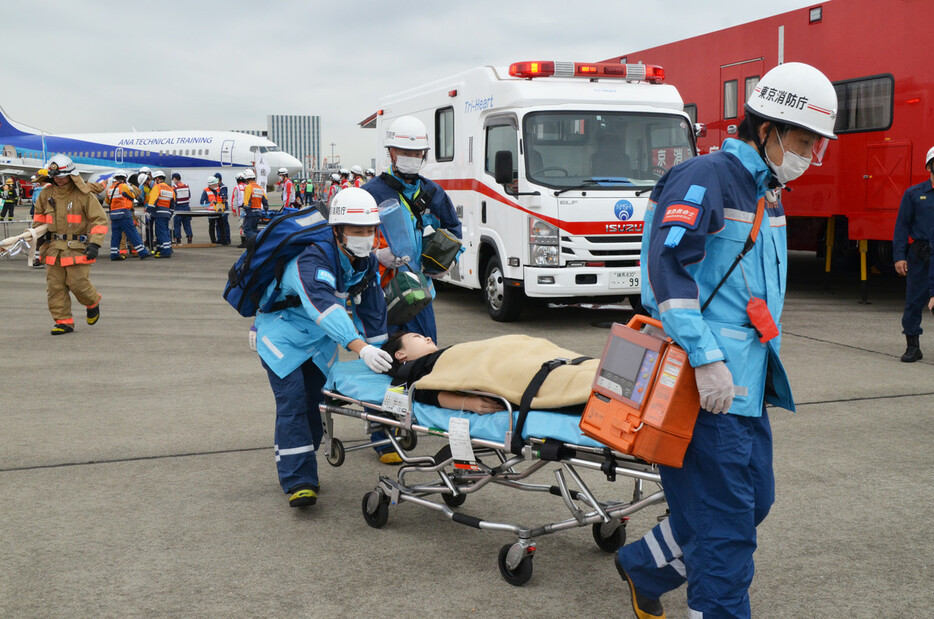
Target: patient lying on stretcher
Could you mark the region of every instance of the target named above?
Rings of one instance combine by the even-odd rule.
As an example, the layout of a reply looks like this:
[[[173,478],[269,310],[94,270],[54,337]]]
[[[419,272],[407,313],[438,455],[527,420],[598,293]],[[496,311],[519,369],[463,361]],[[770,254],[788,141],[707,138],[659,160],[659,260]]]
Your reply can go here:
[[[557,366],[545,378],[531,404],[532,409],[554,410],[582,406],[589,397],[598,362],[557,346],[547,340],[520,335],[510,335],[459,344],[440,350],[431,339],[414,333],[403,332],[392,337],[382,348],[393,357],[395,363],[391,371],[394,385],[416,386],[415,399],[420,402],[455,410],[467,410],[480,413],[496,412],[504,409],[501,402],[491,398],[466,394],[462,391],[479,391],[498,394],[518,408],[526,388],[544,363],[557,359],[575,359],[579,363]]]
[[[389,372],[393,377],[392,385],[405,385],[409,387],[418,380],[429,373],[437,360],[446,349],[439,349],[430,337],[410,332],[397,332],[381,347],[393,357],[394,363]],[[489,413],[505,410],[503,403],[490,397],[464,394],[453,391],[424,389],[416,391],[415,396],[416,401],[449,409],[470,411],[478,413]]]

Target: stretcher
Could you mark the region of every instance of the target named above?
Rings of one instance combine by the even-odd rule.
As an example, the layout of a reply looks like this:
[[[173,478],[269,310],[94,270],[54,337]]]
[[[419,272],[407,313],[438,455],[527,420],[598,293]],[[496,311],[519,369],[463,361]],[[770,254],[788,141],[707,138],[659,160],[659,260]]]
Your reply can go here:
[[[521,429],[521,450],[516,450],[511,436],[516,432],[518,414],[507,401],[494,394],[470,392],[500,400],[507,410],[486,415],[450,410],[414,401],[415,387],[405,394],[389,391],[391,378],[371,372],[361,360],[334,364],[323,390],[325,398],[320,407],[326,435],[321,445],[329,463],[336,467],[343,463],[347,451],[369,448],[380,443],[363,442],[348,448],[334,435],[333,414],[365,420],[367,431],[383,430],[388,437],[382,444],[391,444],[404,461],[394,477],[380,474],[376,488],[363,496],[362,511],[366,523],[377,529],[387,524],[389,507],[409,502],[441,513],[454,522],[479,529],[509,532],[516,536],[516,542],[502,546],[498,556],[499,571],[506,582],[519,587],[531,578],[536,538],[568,529],[590,526],[598,548],[613,553],[626,542],[626,522],[632,513],[665,502],[657,467],[612,450],[580,433],[580,415],[557,411],[530,410]],[[560,497],[572,516],[564,520],[530,526],[484,519],[456,511],[468,498],[491,484]],[[600,471],[610,482],[622,477],[635,481],[630,500],[599,500],[587,485],[578,470]],[[419,434],[447,438],[448,443],[434,455],[415,455]],[[552,468],[555,484],[531,483],[529,477]],[[649,493],[644,487],[646,481],[658,487]]]

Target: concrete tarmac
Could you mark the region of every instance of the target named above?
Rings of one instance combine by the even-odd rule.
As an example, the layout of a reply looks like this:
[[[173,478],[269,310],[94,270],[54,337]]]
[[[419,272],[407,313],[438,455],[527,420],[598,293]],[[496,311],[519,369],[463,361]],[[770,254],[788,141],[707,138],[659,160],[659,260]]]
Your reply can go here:
[[[238,249],[179,249],[171,260],[108,262],[105,248],[91,278],[103,296],[100,323],[89,327],[77,303],[75,334],[51,337],[43,270],[27,268],[21,258],[0,262],[0,617],[293,616],[503,617],[631,616],[629,597],[613,567],[612,556],[595,547],[588,527],[538,538],[532,579],[522,587],[509,586],[499,575],[496,553],[515,536],[465,527],[410,503],[390,508],[388,524],[377,531],[363,521],[360,502],[381,474],[393,474],[369,449],[351,453],[340,469],[319,461],[322,490],[317,506],[291,510],[277,482],[272,444],[275,405],[265,374],[246,341],[250,320],[238,316],[220,296]],[[770,409],[775,441],[776,504],[760,528],[755,580],[750,592],[755,617],[919,617],[934,614],[934,481],[934,412],[934,339],[922,335],[923,362],[900,364],[905,339],[900,334],[902,281],[874,279],[870,305],[860,305],[852,273],[840,274],[833,294],[824,292],[819,265],[812,256],[794,254],[791,261],[782,353],[800,406],[797,414]],[[611,322],[628,320],[628,311],[531,307],[518,323],[500,324],[488,319],[478,293],[445,286],[435,303],[442,345],[516,332],[544,336],[569,349],[599,356]],[[471,495],[459,511],[478,517],[534,525],[570,517],[560,498],[496,487]],[[584,473],[600,498],[628,499],[633,483]],[[627,526],[630,541],[642,536],[664,511],[658,506],[637,513]],[[364,437],[362,422],[339,416],[336,434],[349,444]],[[663,598],[670,618],[687,616],[683,588]],[[418,452],[435,453],[441,439],[420,437]],[[196,221],[196,241],[206,239],[206,223]],[[538,483],[554,483],[550,472],[538,475]]]

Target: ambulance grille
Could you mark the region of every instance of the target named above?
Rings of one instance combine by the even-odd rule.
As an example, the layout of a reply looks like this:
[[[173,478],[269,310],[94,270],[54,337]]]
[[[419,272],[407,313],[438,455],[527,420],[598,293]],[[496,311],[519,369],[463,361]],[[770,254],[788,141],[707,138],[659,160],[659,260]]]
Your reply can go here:
[[[574,62],[567,62],[555,61],[555,77],[574,77],[575,73],[575,66]]]
[[[638,265],[642,240],[642,235],[575,236],[561,236],[561,253],[566,261],[582,260],[587,261],[604,261],[607,267],[622,267]]]

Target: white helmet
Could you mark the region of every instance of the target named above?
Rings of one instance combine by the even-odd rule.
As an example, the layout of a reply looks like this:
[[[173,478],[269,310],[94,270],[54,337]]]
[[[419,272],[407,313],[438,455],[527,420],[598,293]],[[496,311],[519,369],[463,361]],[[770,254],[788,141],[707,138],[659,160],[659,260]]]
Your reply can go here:
[[[926,169],[928,165],[934,157],[934,147],[930,148],[932,149],[929,149],[925,157],[925,167]]]
[[[208,177],[206,181],[209,186],[215,184],[219,184],[220,181],[213,175]]]
[[[363,171],[362,167],[358,165],[355,165],[351,167],[351,172],[354,174],[358,176],[362,176],[363,175]]]
[[[61,175],[67,175],[76,174],[74,163],[71,158],[63,154],[56,154],[50,159],[48,164],[45,166],[48,171],[48,177],[55,177]]]
[[[126,172],[122,171],[117,171],[113,173],[112,177],[115,179],[120,178],[127,179],[128,177]]]
[[[288,171],[287,168],[283,167],[280,167],[277,172],[279,176],[280,175],[288,175]]]
[[[340,175],[336,173],[332,173],[330,176],[331,181],[334,182],[339,182],[340,180]]]
[[[349,176],[350,172],[349,170],[345,168],[341,168],[339,171],[340,175],[343,176]]]
[[[152,179],[161,178],[164,180],[166,176],[164,172],[160,170],[156,170],[156,171],[152,173]]]
[[[235,179],[239,181],[240,180],[244,180],[245,178],[245,173],[243,172],[239,172],[235,174]]]
[[[255,179],[256,177],[255,172],[251,169],[247,168],[243,173],[244,179],[251,180]]]
[[[336,194],[329,207],[328,224],[333,225],[378,226],[380,222],[377,203],[370,193],[360,188],[350,187]]]
[[[368,176],[375,176],[375,170],[372,168],[367,168],[365,174]]]
[[[429,150],[429,143],[427,131],[425,126],[421,121],[414,117],[410,116],[402,116],[394,121],[390,127],[386,132],[385,139],[385,146],[398,148],[408,150],[421,150],[425,151]]]
[[[829,139],[837,139],[833,132],[837,116],[838,100],[834,86],[824,74],[810,65],[794,62],[790,62],[778,66],[767,72],[757,84],[752,95],[745,105],[745,110],[766,119],[805,129]]]
[[[148,167],[144,166],[139,169],[138,173],[143,174],[143,173],[147,174],[151,174],[151,169]]]

